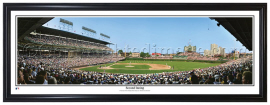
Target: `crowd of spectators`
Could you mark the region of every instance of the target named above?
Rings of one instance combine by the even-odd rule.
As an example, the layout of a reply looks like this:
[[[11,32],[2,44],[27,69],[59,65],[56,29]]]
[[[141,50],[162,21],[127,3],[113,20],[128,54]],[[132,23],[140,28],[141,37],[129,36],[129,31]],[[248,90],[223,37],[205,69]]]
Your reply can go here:
[[[213,57],[199,56],[186,56],[188,57],[184,57],[181,59],[190,60],[204,60],[211,61],[215,61],[219,59],[218,57]],[[178,59],[180,58],[175,58],[171,56],[159,56],[157,57],[146,57],[143,59]]]
[[[113,57],[109,55],[105,55],[101,57],[99,56],[93,56],[86,58],[78,57],[68,58],[58,58],[57,55],[50,55],[55,57],[49,57],[51,58],[46,57],[46,53],[45,55],[42,55],[42,57],[39,57],[37,56],[33,58],[34,57],[28,57],[24,55],[22,55],[18,57],[18,61],[26,64],[30,64],[36,66],[42,63],[46,66],[43,67],[47,70],[51,68],[59,69],[60,68],[66,69],[71,67],[86,66],[102,64],[110,62],[115,62],[124,59],[124,57]]]
[[[201,56],[199,53],[195,52],[185,52],[178,54],[178,56]]]
[[[174,57],[166,56],[159,56],[155,57],[146,57],[143,59],[172,59]]]
[[[230,84],[228,85],[237,84],[252,84],[252,60],[250,56],[245,58],[240,58],[236,60],[232,60],[214,67],[202,68],[186,71],[169,72],[146,74],[125,74],[111,73],[91,71],[85,71],[72,69],[69,67],[74,66],[82,65],[92,62],[97,62],[102,59],[96,58],[72,58],[72,60],[68,60],[68,58],[52,59],[24,59],[23,57],[19,57],[18,68],[18,84],[44,84],[42,85],[51,84],[116,84],[120,85],[131,84]],[[117,61],[122,58],[111,58]]]
[[[218,57],[214,57],[200,56],[189,56],[188,55],[187,60],[202,60],[215,61],[219,59]]]
[[[38,35],[34,35],[25,37],[26,40],[29,40],[36,43],[46,44],[53,45],[69,46],[76,47],[88,48],[97,49],[103,49],[112,50],[112,49],[103,44],[95,43],[87,41],[81,40],[70,38],[59,37],[59,36],[46,35],[36,34]]]

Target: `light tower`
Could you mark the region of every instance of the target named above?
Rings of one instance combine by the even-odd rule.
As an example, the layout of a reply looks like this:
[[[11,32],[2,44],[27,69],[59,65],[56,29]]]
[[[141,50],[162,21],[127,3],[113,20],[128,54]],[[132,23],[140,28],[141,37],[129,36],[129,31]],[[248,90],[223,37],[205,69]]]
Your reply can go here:
[[[144,46],[143,51],[143,53],[146,48]]]
[[[165,48],[161,48],[161,53],[162,55],[162,50],[166,49]]]
[[[71,30],[72,32],[73,28],[73,22],[71,22],[67,20],[60,18],[59,25],[59,29],[61,30],[70,31]]]
[[[240,50],[239,57],[240,59],[240,56],[242,48]]]
[[[84,26],[82,26],[82,34],[85,35],[86,35],[90,37],[94,37],[96,35],[96,31],[92,29],[88,28]]]
[[[168,50],[170,50],[170,48],[168,48],[167,51],[167,56],[168,54]]]
[[[200,53],[200,49],[201,49],[203,48],[199,48],[199,55]]]
[[[101,38],[103,41],[105,37],[105,41],[107,39],[110,39],[110,36],[106,35],[107,34],[100,33]]]
[[[125,58],[126,56],[126,49],[127,49],[129,45],[126,45],[125,49],[124,47],[125,51]]]
[[[133,49],[133,54],[136,48],[137,49],[135,46]]]
[[[156,54],[156,44],[153,43],[153,47],[155,48],[155,56]],[[149,54],[150,54],[150,53],[149,52]]]
[[[180,49],[182,48],[177,48],[179,53],[179,49]]]
[[[149,55],[150,53],[150,43],[146,43],[146,45],[149,45]]]

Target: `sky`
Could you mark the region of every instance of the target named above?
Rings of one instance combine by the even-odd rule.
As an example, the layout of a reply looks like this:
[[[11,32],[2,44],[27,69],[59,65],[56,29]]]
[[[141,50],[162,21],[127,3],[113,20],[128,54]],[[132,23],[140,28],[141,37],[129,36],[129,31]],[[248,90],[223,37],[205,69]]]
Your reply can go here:
[[[203,55],[203,51],[207,49],[210,50],[211,48],[211,44],[216,44],[220,47],[226,48],[225,50],[226,54],[234,48],[238,50],[242,48],[241,52],[249,52],[242,44],[221,25],[218,28],[217,21],[211,19],[207,17],[56,17],[51,20],[42,26],[59,29],[60,22],[60,18],[73,22],[73,29],[69,31],[71,32],[85,36],[87,35],[83,34],[82,26],[89,28],[96,31],[98,33],[94,36],[86,36],[102,40],[100,33],[110,36],[110,39],[103,39],[108,42],[117,44],[117,50],[121,49],[128,52],[149,52],[149,43],[150,45],[150,53],[155,53],[153,52],[161,53],[161,49],[163,48],[162,52],[163,54],[170,53],[175,53],[178,51],[183,52],[184,46],[188,46],[190,42],[190,44],[197,47],[197,52],[201,52]],[[116,49],[116,45],[107,45],[114,50]],[[129,48],[128,50],[123,48]]]

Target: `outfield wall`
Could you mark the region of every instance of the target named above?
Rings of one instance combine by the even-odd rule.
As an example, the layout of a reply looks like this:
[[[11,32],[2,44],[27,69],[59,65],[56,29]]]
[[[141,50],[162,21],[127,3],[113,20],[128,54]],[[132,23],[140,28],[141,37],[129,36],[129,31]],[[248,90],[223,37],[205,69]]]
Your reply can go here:
[[[186,60],[187,60],[187,57],[189,56],[173,56],[173,59]]]
[[[214,61],[200,60],[190,60],[176,59],[150,59],[136,58],[127,58],[124,60],[137,60],[152,61],[179,61],[194,62],[198,62],[213,63],[224,63],[228,61],[229,60],[222,60]]]

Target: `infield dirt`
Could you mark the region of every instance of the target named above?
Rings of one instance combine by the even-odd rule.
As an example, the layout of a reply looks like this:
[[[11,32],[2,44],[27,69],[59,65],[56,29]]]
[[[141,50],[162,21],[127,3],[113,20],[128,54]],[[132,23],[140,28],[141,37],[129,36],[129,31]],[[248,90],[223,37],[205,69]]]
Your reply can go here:
[[[148,65],[152,67],[148,69],[151,70],[162,70],[171,69],[171,67],[167,65],[158,64],[154,64],[140,63],[117,63],[112,65],[130,65],[128,64],[133,65]],[[113,68],[112,68],[109,66],[105,67],[99,68],[97,69],[115,69]]]

